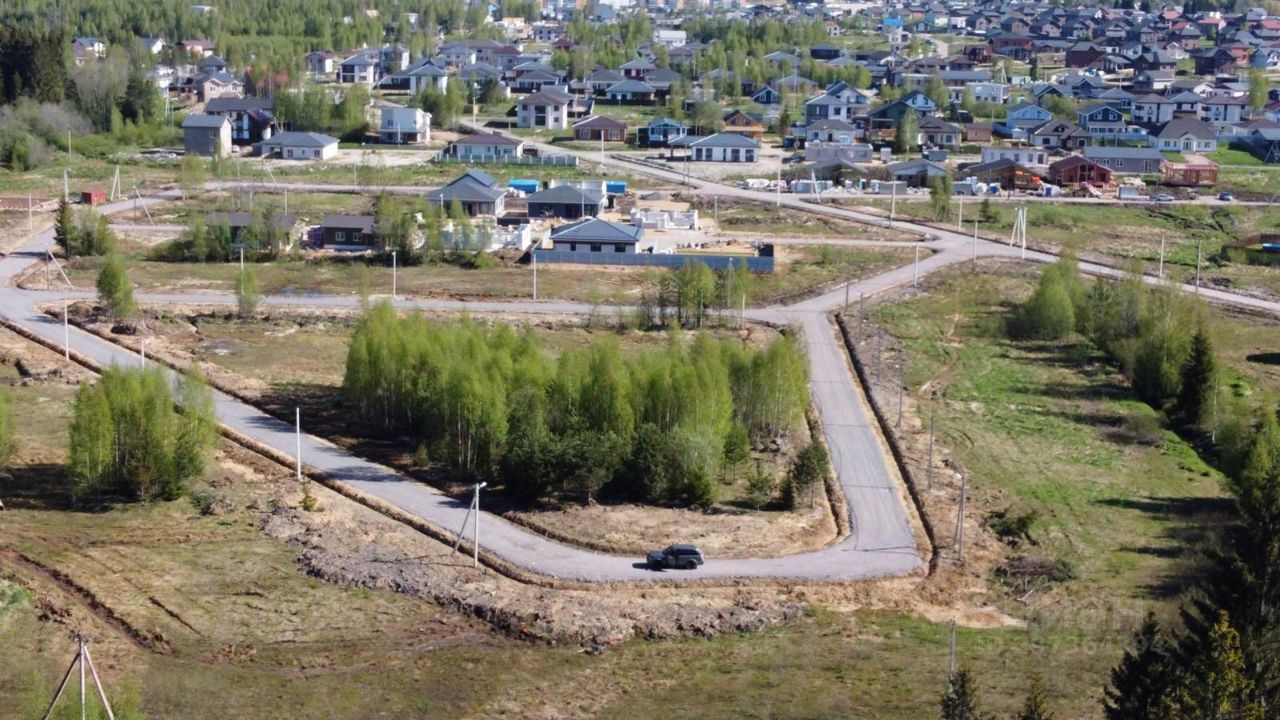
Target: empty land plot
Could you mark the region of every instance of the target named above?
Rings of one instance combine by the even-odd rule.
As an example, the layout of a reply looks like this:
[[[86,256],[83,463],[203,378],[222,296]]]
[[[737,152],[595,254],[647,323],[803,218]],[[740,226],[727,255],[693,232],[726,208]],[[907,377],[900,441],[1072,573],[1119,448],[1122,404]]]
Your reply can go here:
[[[747,293],[750,306],[777,304],[830,288],[846,280],[869,277],[912,260],[910,249],[788,245],[777,247],[777,271],[753,276]],[[328,294],[354,296],[366,276],[372,295],[390,295],[392,270],[389,261],[337,258],[256,263],[252,265],[263,293],[286,295]],[[521,300],[532,298],[533,268],[526,264],[473,269],[450,263],[430,263],[397,269],[397,290],[400,297]],[[633,268],[542,264],[537,270],[539,299],[576,301],[600,305],[605,313],[609,305],[634,305],[655,291],[668,270],[656,268]],[[129,254],[127,270],[139,293],[233,293],[239,270],[237,263],[182,263],[147,260],[150,250],[142,249]],[[63,265],[74,287],[92,290],[102,259],[85,256]],[[44,289],[46,280],[44,271],[35,271],[24,281],[24,287]],[[52,272],[50,282],[58,278]]]

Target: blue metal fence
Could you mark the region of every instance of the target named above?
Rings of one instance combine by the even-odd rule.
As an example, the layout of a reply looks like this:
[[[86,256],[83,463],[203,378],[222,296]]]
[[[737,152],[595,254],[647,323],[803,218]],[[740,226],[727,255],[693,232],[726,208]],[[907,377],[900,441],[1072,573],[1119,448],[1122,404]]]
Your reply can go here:
[[[628,253],[551,250],[541,249],[533,252],[538,263],[560,263],[641,267],[659,267],[678,268],[687,264],[701,262],[713,270],[720,271],[731,269],[743,264],[752,272],[773,273],[775,268],[775,258],[771,256],[735,256],[723,255]]]

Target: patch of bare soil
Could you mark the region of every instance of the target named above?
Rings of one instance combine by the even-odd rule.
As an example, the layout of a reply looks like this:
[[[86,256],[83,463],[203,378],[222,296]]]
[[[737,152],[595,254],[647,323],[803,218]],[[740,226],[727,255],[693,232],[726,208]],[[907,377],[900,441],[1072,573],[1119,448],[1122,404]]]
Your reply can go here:
[[[821,501],[792,512],[739,511],[714,508],[708,511],[626,504],[571,506],[552,511],[512,511],[504,515],[516,522],[545,531],[554,537],[573,537],[575,543],[616,553],[642,555],[646,552],[676,542],[697,544],[709,557],[724,558],[771,557],[813,550],[829,544],[838,533],[828,502]]]

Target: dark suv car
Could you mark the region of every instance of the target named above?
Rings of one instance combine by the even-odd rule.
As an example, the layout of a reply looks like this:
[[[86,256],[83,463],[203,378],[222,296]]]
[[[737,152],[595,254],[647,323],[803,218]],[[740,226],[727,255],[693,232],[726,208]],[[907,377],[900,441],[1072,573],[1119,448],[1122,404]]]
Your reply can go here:
[[[649,566],[656,569],[673,568],[692,570],[703,564],[704,560],[702,553],[696,546],[685,544],[673,544],[665,549],[649,552],[646,559]]]

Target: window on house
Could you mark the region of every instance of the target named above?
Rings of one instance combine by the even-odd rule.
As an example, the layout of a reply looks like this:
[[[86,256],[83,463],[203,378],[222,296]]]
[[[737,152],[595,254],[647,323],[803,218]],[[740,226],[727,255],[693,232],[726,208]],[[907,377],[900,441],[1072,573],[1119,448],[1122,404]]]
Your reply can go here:
[[[601,244],[597,243],[592,243],[590,247],[592,252],[601,252],[602,248]]]

